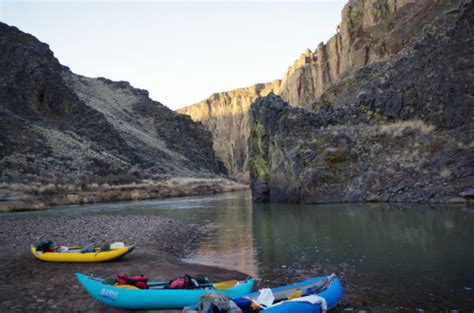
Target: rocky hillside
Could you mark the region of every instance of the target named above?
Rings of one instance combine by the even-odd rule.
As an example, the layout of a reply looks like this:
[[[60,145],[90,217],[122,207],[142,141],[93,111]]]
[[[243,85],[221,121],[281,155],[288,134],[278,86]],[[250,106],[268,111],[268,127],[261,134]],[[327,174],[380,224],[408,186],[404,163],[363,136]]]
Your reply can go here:
[[[229,172],[235,176],[245,176],[248,168],[246,158],[248,149],[245,140],[250,132],[247,126],[249,106],[257,96],[264,96],[271,91],[279,95],[291,105],[316,110],[321,96],[326,91],[356,70],[373,63],[393,57],[412,41],[435,18],[456,5],[457,0],[445,0],[441,1],[421,0],[350,0],[344,8],[341,15],[341,22],[337,28],[337,33],[325,43],[319,43],[314,50],[308,49],[289,67],[282,80],[277,80],[272,83],[244,88],[216,94],[205,100],[182,109],[177,112],[190,115],[193,120],[202,122],[212,133],[216,154],[223,160]],[[240,119],[245,127],[239,126]]]
[[[166,174],[178,176],[212,176],[226,173],[225,167],[216,157],[212,148],[211,134],[199,123],[195,123],[187,116],[178,114],[150,98],[147,91],[134,88],[127,82],[114,82],[104,78],[89,78],[74,74],[66,67],[61,65],[47,45],[13,27],[0,23],[0,180],[3,184],[40,182],[51,183],[72,183],[79,186],[85,182],[121,180],[125,183],[136,179],[159,178]]]
[[[372,57],[373,45],[367,45],[365,59],[376,58],[377,62],[364,62],[318,91],[313,88],[312,80],[300,79],[300,90],[309,91],[307,96],[302,93],[282,93],[283,99],[273,94],[259,99],[252,106],[252,124],[249,142],[250,172],[254,199],[262,201],[327,202],[354,201],[438,201],[461,202],[474,195],[474,114],[473,110],[474,62],[474,5],[471,0],[461,1],[438,1],[424,0],[409,4],[381,23],[376,24],[365,33],[363,27],[358,27],[364,39],[369,33],[381,33],[383,52]],[[344,11],[348,14],[363,1],[349,1]],[[373,7],[398,1],[364,1]],[[285,99],[285,94],[296,105],[312,110],[291,107]],[[341,38],[345,31],[341,26]]]
[[[277,80],[270,83],[262,84],[258,84],[248,87],[214,94],[205,100],[190,106],[177,110],[178,113],[190,115],[194,121],[202,122],[212,134],[213,138],[213,146],[216,153],[224,163],[230,174],[242,180],[248,180],[247,151],[247,142],[250,128],[249,125],[249,113],[250,105],[260,96],[264,96],[273,91],[278,90],[281,81]]]

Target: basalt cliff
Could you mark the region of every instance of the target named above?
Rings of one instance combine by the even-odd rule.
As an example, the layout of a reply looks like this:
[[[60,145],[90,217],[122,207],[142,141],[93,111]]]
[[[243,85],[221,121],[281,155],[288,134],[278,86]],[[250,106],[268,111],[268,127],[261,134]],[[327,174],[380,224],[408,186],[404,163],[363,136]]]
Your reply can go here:
[[[254,197],[261,201],[328,202],[383,201],[418,202],[434,201],[463,202],[473,196],[474,152],[473,137],[474,121],[473,107],[474,65],[474,4],[470,1],[462,1],[455,7],[445,10],[420,30],[418,35],[394,56],[365,66],[353,72],[328,89],[310,106],[311,110],[292,107],[281,98],[273,94],[257,100],[252,106],[252,125],[249,143],[250,172]]]
[[[249,114],[250,105],[260,96],[264,96],[275,90],[279,87],[281,82],[278,80],[268,83],[255,85],[226,92],[216,93],[207,99],[193,105],[177,110],[177,112],[191,116],[193,120],[203,123],[212,134],[213,140],[213,146],[216,153],[224,163],[230,174],[239,179],[248,181],[248,155],[247,142],[250,131]]]
[[[249,111],[250,105],[260,96],[264,96],[271,92],[279,95],[291,105],[311,109],[327,89],[336,84],[346,75],[357,69],[397,53],[426,25],[430,23],[443,10],[454,6],[453,1],[436,2],[429,0],[351,0],[344,8],[341,15],[341,22],[337,28],[337,33],[325,43],[320,43],[314,50],[308,49],[290,66],[282,79],[225,92],[217,93],[202,101],[176,111],[180,113],[190,115],[193,120],[202,122],[211,132],[213,137],[213,145],[217,155],[221,158],[230,173],[238,178],[248,177],[247,147]]]
[[[336,35],[313,51],[308,49],[288,70],[284,77],[268,96],[258,98],[247,113],[251,124],[248,145],[248,163],[254,199],[258,201],[327,202],[360,201],[405,201],[414,202],[437,201],[463,202],[473,196],[473,93],[473,3],[469,0],[436,1],[352,0],[344,8]],[[207,102],[212,106],[231,113],[225,102]],[[193,112],[189,108],[182,113]],[[238,104],[238,96],[233,101]]]
[[[160,181],[168,177],[201,177],[214,178],[226,174],[225,168],[212,149],[211,134],[199,123],[194,122],[187,116],[176,113],[160,103],[149,98],[147,91],[135,88],[125,81],[116,82],[103,78],[89,78],[72,73],[67,67],[61,65],[47,45],[34,37],[0,22],[0,205],[6,201],[33,197],[63,190],[64,198],[77,199],[78,193],[92,186],[99,195],[98,187],[120,184],[139,183],[145,180]],[[133,193],[133,185],[126,193]],[[95,201],[96,197],[85,201]]]

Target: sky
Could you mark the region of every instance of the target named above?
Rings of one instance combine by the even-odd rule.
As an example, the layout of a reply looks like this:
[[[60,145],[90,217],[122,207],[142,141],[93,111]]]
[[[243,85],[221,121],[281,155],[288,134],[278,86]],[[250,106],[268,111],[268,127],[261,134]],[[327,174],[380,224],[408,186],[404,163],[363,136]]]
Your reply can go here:
[[[340,21],[341,13],[345,0],[322,0],[281,2],[268,0],[252,1],[137,1],[90,1],[59,0],[51,1],[0,0],[0,21],[15,26],[48,44],[61,63],[80,75],[129,81],[134,87],[148,90],[152,98],[173,109],[189,105],[204,99],[216,92],[225,91],[282,78],[288,67],[308,48],[314,50],[320,42],[325,42],[336,33],[336,26]]]

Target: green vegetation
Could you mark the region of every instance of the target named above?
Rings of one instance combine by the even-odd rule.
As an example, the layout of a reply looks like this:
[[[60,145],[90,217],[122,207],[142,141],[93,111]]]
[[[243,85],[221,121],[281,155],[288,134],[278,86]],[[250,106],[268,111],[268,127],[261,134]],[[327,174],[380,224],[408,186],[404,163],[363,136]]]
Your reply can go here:
[[[268,155],[268,135],[263,126],[258,123],[259,122],[254,122],[251,128],[250,133],[250,140],[255,152],[255,156],[250,160],[250,166],[256,174],[258,179],[267,180],[269,175],[270,170],[270,166],[266,160],[266,156]]]
[[[255,173],[257,173],[257,178],[263,180],[267,180],[269,175],[270,167],[268,163],[264,159],[261,155],[257,155],[254,159],[252,159],[250,163],[252,168],[254,169]]]

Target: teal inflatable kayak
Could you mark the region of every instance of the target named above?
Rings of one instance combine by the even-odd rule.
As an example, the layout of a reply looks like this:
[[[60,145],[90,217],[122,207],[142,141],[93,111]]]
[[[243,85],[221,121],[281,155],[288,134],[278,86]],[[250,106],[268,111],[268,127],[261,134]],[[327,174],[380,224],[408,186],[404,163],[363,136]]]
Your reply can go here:
[[[315,313],[324,312],[336,306],[340,301],[343,295],[343,287],[339,279],[333,273],[332,275],[313,278],[305,281],[281,287],[271,288],[269,293],[274,297],[273,303],[265,307],[262,307],[261,312],[270,313],[289,313],[293,312],[304,313]],[[265,291],[261,291],[248,294],[242,297],[232,299],[246,313],[247,306],[251,305],[252,301],[258,303],[258,297]]]
[[[93,298],[102,303],[116,308],[136,310],[137,309],[181,309],[185,306],[192,305],[198,303],[202,295],[210,291],[216,291],[223,293],[232,298],[238,297],[250,293],[256,280],[251,278],[241,281],[237,281],[229,286],[225,289],[220,288],[217,290],[213,287],[224,283],[211,283],[207,286],[201,288],[191,289],[169,289],[165,288],[168,282],[148,282],[149,289],[129,289],[105,284],[102,279],[97,278],[76,273],[76,277],[84,288]]]

